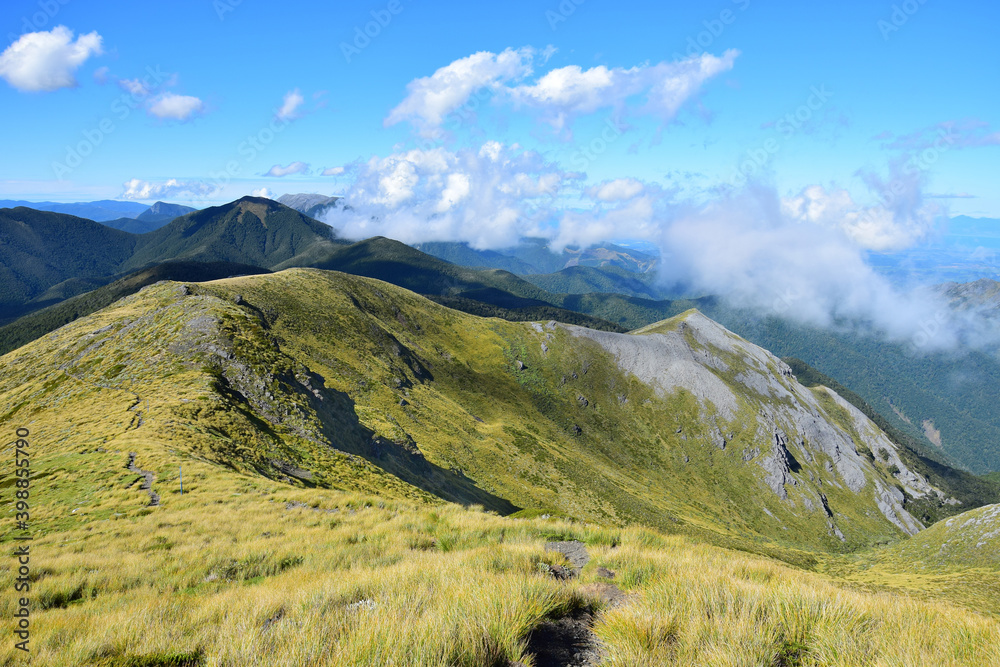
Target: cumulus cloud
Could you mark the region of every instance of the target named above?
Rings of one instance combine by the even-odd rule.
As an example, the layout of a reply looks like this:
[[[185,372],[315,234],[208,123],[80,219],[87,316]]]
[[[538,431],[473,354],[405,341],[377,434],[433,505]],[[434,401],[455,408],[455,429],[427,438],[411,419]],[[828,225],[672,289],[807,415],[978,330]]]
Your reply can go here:
[[[622,201],[630,199],[638,195],[644,191],[644,187],[643,183],[635,179],[629,178],[623,178],[604,182],[598,185],[588,188],[586,192],[589,197],[597,201],[608,202]]]
[[[284,120],[292,120],[299,117],[298,110],[305,101],[299,89],[297,88],[285,94],[282,105],[276,113],[277,118]]]
[[[145,97],[149,95],[151,91],[147,84],[142,80],[137,78],[135,79],[119,79],[118,82],[119,86],[124,90],[137,97]]]
[[[156,97],[147,108],[150,114],[159,118],[164,119],[183,121],[190,119],[191,117],[204,111],[204,103],[199,98],[167,92]]]
[[[300,161],[290,163],[289,165],[283,167],[279,164],[272,166],[270,170],[263,175],[271,177],[282,177],[297,174],[304,174],[308,173],[310,168],[308,164]]]
[[[529,75],[532,71],[533,50],[529,48],[515,50],[509,48],[499,54],[483,51],[455,61],[437,70],[433,75],[416,79],[407,85],[407,95],[401,103],[391,111],[383,123],[388,127],[407,120],[425,135],[435,135],[448,115],[458,109],[468,101],[472,94],[485,88],[498,88],[501,83]]]
[[[739,53],[735,50],[728,50],[720,58],[707,53],[676,62],[664,62],[625,69],[600,66],[585,70],[575,65],[552,70],[531,85],[520,85],[509,90],[514,103],[535,109],[555,130],[561,130],[576,117],[593,113],[601,109],[612,109],[621,114],[629,99],[639,96],[645,99],[636,112],[656,116],[663,124],[673,119],[683,104],[696,94],[707,80],[732,68]]]
[[[339,167],[324,168],[321,174],[323,176],[338,176],[344,174],[346,170],[341,166],[337,166]]]
[[[478,149],[451,151],[441,148],[400,152],[351,165],[348,170],[353,181],[344,194],[345,206],[329,211],[323,218],[348,239],[383,235],[410,243],[422,241],[464,241],[477,248],[499,248],[516,244],[522,237],[546,235],[545,222],[552,214],[554,201],[564,186],[578,177],[543,159],[538,153],[489,141]]]
[[[102,38],[96,31],[73,38],[73,32],[64,26],[58,26],[49,31],[26,33],[0,54],[0,76],[16,89],[27,92],[51,91],[76,86],[75,72],[90,56],[102,54]]]
[[[137,200],[163,199],[175,197],[187,197],[191,198],[207,196],[215,193],[217,188],[210,184],[199,181],[183,181],[176,179],[170,179],[160,182],[152,182],[134,178],[123,184],[123,191],[120,196],[122,199]]]
[[[386,127],[408,120],[421,134],[432,136],[438,134],[449,115],[468,103],[473,94],[486,89],[498,101],[531,111],[558,131],[566,129],[576,117],[611,108],[621,115],[633,98],[639,101],[632,110],[636,113],[654,116],[664,124],[673,119],[683,104],[697,94],[707,80],[732,68],[739,53],[735,50],[726,51],[720,58],[708,53],[675,62],[666,62],[629,68],[597,66],[586,70],[575,65],[550,70],[534,82],[518,83],[532,74],[535,51],[529,47],[516,50],[508,49],[501,53],[482,52],[457,60],[435,72],[432,76],[416,79],[409,84],[407,97],[385,118]],[[552,52],[542,53],[544,63]]]
[[[267,187],[251,190],[251,196],[255,197],[259,197],[271,199],[274,199],[273,194]]]

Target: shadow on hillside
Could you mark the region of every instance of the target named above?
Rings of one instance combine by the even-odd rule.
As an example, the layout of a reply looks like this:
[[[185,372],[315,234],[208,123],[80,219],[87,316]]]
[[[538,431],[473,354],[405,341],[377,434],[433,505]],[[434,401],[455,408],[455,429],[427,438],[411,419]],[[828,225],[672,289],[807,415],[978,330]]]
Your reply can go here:
[[[445,469],[426,460],[410,436],[405,442],[394,442],[378,436],[358,421],[354,402],[349,395],[326,387],[323,377],[310,372],[310,383],[321,395],[308,394],[310,406],[322,420],[324,437],[338,450],[361,457],[385,471],[414,486],[445,500],[465,505],[477,504],[503,515],[514,513],[521,509],[508,501],[477,487],[474,482],[461,473]]]

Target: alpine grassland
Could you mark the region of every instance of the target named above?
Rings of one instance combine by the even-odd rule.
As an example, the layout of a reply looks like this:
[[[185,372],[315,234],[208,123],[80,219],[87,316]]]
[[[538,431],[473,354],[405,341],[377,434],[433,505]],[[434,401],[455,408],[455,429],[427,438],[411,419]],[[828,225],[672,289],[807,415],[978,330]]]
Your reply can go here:
[[[979,583],[996,579],[999,523],[993,507],[975,509],[943,492],[932,472],[914,474],[893,442],[859,411],[827,388],[800,386],[788,365],[692,311],[630,335],[551,322],[512,322],[462,313],[381,281],[312,268],[205,282],[158,282],[4,355],[0,384],[2,551],[9,555],[21,530],[7,501],[16,487],[10,443],[18,427],[30,431],[30,591],[32,665],[115,667],[314,665],[540,666],[553,623],[577,623],[606,665],[1000,665],[1000,589]],[[16,560],[0,558],[0,657],[5,665],[26,663],[14,645]],[[941,520],[928,529],[907,510],[921,503],[938,505]],[[580,544],[590,559],[575,563],[554,544]]]

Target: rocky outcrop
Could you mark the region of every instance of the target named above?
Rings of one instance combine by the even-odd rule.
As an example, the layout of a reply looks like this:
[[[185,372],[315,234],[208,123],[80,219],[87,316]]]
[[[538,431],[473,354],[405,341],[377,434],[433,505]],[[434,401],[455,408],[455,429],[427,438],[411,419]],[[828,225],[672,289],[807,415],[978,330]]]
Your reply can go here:
[[[561,324],[572,336],[590,339],[614,356],[618,366],[666,397],[684,389],[699,400],[705,421],[714,421],[717,426],[699,437],[706,444],[724,452],[733,438],[728,429],[738,430],[736,456],[742,465],[758,465],[762,473],[759,479],[780,501],[800,505],[810,512],[823,514],[831,534],[843,541],[844,535],[835,523],[837,508],[822,489],[827,485],[869,498],[885,519],[910,535],[924,528],[905,508],[906,499],[935,495],[943,502],[955,502],[905,465],[893,442],[864,415],[831,390],[824,388],[808,389],[797,382],[789,366],[762,348],[747,342],[694,310],[681,316],[628,334],[595,331]],[[749,414],[757,424],[746,424]]]

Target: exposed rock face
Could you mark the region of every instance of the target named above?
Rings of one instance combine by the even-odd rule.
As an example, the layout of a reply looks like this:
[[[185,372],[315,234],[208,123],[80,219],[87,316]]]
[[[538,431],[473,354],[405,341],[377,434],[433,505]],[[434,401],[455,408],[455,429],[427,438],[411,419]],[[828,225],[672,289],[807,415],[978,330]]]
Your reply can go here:
[[[943,493],[904,465],[893,442],[854,407],[828,388],[808,389],[797,382],[789,367],[770,353],[742,339],[694,310],[680,317],[624,335],[562,325],[571,335],[591,339],[613,355],[620,367],[666,396],[683,389],[695,396],[702,406],[704,418],[721,426],[707,435],[708,443],[723,451],[731,439],[722,434],[730,428],[741,433],[735,455],[746,465],[759,465],[762,470],[761,481],[782,501],[802,505],[808,512],[823,512],[829,520],[830,533],[843,541],[843,533],[836,525],[836,509],[819,489],[826,484],[858,494],[868,494],[883,516],[901,530],[912,535],[924,527],[904,509],[905,493],[914,499],[934,494],[947,503]],[[867,456],[868,452],[893,473],[894,481]]]

